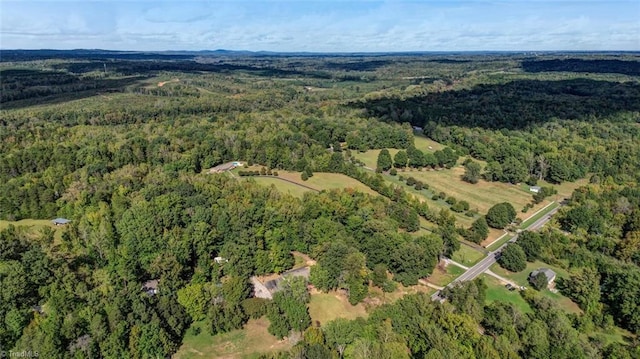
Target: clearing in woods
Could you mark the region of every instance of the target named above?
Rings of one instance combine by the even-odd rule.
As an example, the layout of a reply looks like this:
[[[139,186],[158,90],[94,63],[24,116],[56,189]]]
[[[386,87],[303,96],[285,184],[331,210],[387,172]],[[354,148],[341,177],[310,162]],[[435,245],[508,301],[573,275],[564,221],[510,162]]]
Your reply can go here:
[[[425,280],[428,282],[436,286],[443,287],[447,285],[452,282],[456,278],[465,272],[465,270],[453,264],[446,265],[441,261],[435,268],[432,274]]]
[[[342,174],[334,173],[314,172],[312,176],[306,181],[302,181],[300,172],[278,170],[278,176],[266,177],[262,177],[254,176],[245,178],[253,178],[257,182],[265,185],[269,185],[273,184],[279,191],[301,197],[305,191],[314,190],[318,191],[336,189],[345,189],[349,188],[376,196],[380,195],[364,184],[352,178]],[[248,168],[244,167],[235,169],[230,172],[240,178],[244,178],[238,176],[238,172],[247,170],[258,171],[263,167],[260,166],[253,166]],[[298,185],[298,189],[293,188]]]
[[[471,209],[476,209],[482,214],[486,214],[490,207],[498,203],[505,202],[511,203],[522,218],[522,214],[520,211],[524,206],[532,201],[532,193],[524,190],[520,187],[515,185],[498,182],[489,182],[482,180],[475,184],[471,184],[460,179],[464,173],[464,169],[461,165],[450,169],[420,171],[414,170],[409,170],[400,173],[405,177],[412,177],[429,185],[430,189],[438,193],[443,192],[448,196],[452,196],[459,201],[463,200],[469,202]],[[532,213],[545,205],[540,205],[531,212]]]
[[[554,271],[558,277],[569,278],[569,272],[562,268],[539,261],[537,261],[532,263],[528,262],[526,267],[523,271],[517,272],[511,272],[504,269],[497,263],[491,266],[491,271],[505,278],[513,281],[522,286],[529,287],[531,286],[528,281],[528,277],[531,272],[537,269],[544,268],[548,268]],[[549,289],[540,290],[540,294],[554,301],[561,308],[571,313],[582,313],[578,305],[558,292],[553,292]]]
[[[211,336],[204,321],[193,323],[184,338],[182,345],[173,357],[175,359],[186,359],[197,358],[201,359],[258,357],[261,353],[268,353],[285,350],[288,350],[291,346],[287,339],[280,340],[268,333],[267,329],[269,325],[269,320],[265,317],[249,320],[243,329],[235,330],[229,332]],[[199,334],[194,335],[194,330],[199,331]]]
[[[367,313],[364,304],[360,303],[354,306],[349,303],[346,296],[335,291],[324,293],[313,290],[308,307],[309,307],[309,313],[313,323],[319,322],[321,326],[337,318],[354,319],[358,317],[367,317]]]
[[[426,137],[415,135],[414,138],[414,143],[416,148],[424,152],[433,152],[437,150],[440,150],[446,146],[444,146]],[[375,169],[377,165],[377,158],[381,150],[377,149],[363,152],[360,152],[353,150],[352,153],[354,157],[364,162],[366,166],[372,169]],[[400,150],[398,149],[388,149],[392,157]]]
[[[479,278],[482,278],[487,286],[485,297],[486,304],[491,304],[492,302],[499,301],[511,303],[523,313],[532,313],[532,310],[527,302],[525,301],[517,290],[510,291],[496,278],[483,273]]]
[[[6,229],[10,225],[17,227],[24,227],[28,229],[28,233],[32,236],[36,235],[38,231],[42,230],[44,228],[49,228],[54,230],[54,240],[58,243],[60,242],[62,234],[62,230],[61,229],[65,226],[58,227],[53,224],[51,220],[29,219],[25,219],[17,221],[12,221],[0,220],[0,231]]]
[[[168,81],[158,82],[157,86],[159,87],[163,87],[166,84],[171,83],[175,83],[181,81],[177,78],[175,79],[173,79]]]
[[[293,196],[298,198],[302,198],[305,193],[311,191],[310,189],[301,186],[297,184],[291,183],[283,180],[277,177],[253,177],[255,181],[259,184],[267,186],[275,186],[277,190],[283,193],[287,193]]]

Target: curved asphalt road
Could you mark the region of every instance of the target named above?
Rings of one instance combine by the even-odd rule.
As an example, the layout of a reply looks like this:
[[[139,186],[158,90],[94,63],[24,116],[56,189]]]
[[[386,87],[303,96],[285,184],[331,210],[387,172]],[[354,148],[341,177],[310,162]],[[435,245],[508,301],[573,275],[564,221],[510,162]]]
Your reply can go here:
[[[518,235],[517,235],[501,246],[496,250],[492,252],[489,252],[487,256],[475,265],[467,270],[453,281],[446,286],[450,287],[459,282],[468,281],[472,280],[490,268],[490,266],[496,263],[496,255],[500,254],[503,249],[510,243],[517,241]],[[561,207],[560,205],[527,227],[526,230],[533,231],[542,228]],[[440,296],[440,291],[438,291],[432,295],[432,300],[443,300]]]

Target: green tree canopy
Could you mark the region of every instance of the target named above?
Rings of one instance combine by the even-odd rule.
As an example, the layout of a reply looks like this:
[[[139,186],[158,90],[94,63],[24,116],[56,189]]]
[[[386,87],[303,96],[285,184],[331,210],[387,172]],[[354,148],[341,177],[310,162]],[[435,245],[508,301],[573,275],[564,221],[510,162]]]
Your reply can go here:
[[[482,166],[478,163],[474,161],[469,161],[464,165],[465,171],[462,177],[464,181],[474,184],[478,182],[481,174],[482,168]]]
[[[503,202],[495,205],[490,208],[486,216],[486,221],[489,226],[493,228],[502,229],[515,220],[516,216],[516,212],[514,208],[511,204],[507,202]]]
[[[510,243],[502,250],[498,263],[504,268],[510,271],[515,272],[523,271],[526,267],[526,256],[522,248],[516,243]]]
[[[408,156],[406,151],[402,150],[398,151],[394,157],[394,167],[401,168],[403,168],[407,166],[408,160]]]
[[[378,156],[377,161],[377,168],[383,170],[381,171],[386,171],[390,169],[392,167],[393,163],[391,156],[388,150],[386,148],[381,150]]]

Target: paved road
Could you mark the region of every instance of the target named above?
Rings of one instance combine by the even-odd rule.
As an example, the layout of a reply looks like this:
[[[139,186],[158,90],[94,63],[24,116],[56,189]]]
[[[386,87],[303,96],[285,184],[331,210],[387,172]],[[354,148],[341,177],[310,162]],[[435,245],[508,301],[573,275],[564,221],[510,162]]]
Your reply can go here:
[[[466,271],[447,286],[450,287],[456,283],[464,281],[468,281],[472,280],[490,268],[496,261],[496,256],[510,243],[517,241],[518,235],[516,235],[506,243],[500,246],[497,250],[488,253],[488,255],[475,265]],[[558,206],[542,217],[538,220],[527,227],[526,230],[532,231],[537,230],[544,226],[559,209],[562,206]],[[432,300],[442,300],[440,297],[440,290],[432,295]]]

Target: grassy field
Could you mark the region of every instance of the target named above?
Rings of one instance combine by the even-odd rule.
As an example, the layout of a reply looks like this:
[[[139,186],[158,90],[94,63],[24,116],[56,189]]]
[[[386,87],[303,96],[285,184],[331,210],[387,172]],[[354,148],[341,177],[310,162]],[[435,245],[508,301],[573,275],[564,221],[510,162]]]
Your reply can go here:
[[[292,346],[285,340],[280,341],[266,331],[270,322],[264,317],[256,320],[253,319],[248,322],[243,329],[213,336],[208,333],[205,322],[196,322],[186,334],[182,345],[178,351],[173,357],[175,359],[182,359],[197,358],[201,359],[214,358],[256,358],[262,353],[266,353],[289,349]],[[200,328],[200,334],[194,336],[192,331],[194,327]]]
[[[273,185],[278,191],[289,194],[295,197],[302,198],[305,193],[311,191],[311,190],[301,186],[284,181],[278,177],[253,177],[257,183],[262,185],[269,186]]]
[[[445,146],[422,135],[414,135],[414,143],[416,148],[424,152],[433,152],[438,150],[442,150]]]
[[[17,227],[25,227],[29,228],[29,232],[35,234],[40,230],[47,227],[52,229],[55,231],[54,238],[55,242],[59,243],[63,232],[61,229],[65,227],[58,227],[53,224],[50,220],[28,219],[24,219],[19,221],[10,221],[0,220],[0,230],[4,230],[6,228],[10,225]]]
[[[412,187],[408,186],[403,182],[399,181],[398,176],[383,175],[384,178],[390,182],[401,186],[408,193],[410,193],[427,202],[430,207],[440,210],[441,209],[447,209],[451,206],[447,204],[442,200],[433,201],[431,198],[433,195],[433,191],[424,189],[419,191]],[[474,218],[466,216],[461,213],[452,212],[456,218],[457,223],[466,227],[470,226],[474,220]],[[399,172],[399,175],[406,177],[408,177],[407,173],[411,172]]]
[[[378,304],[387,304],[392,303],[406,295],[419,293],[432,294],[436,292],[436,289],[427,286],[421,285],[416,285],[408,287],[403,287],[400,283],[396,283],[398,288],[393,292],[389,293],[385,293],[379,288],[375,287],[371,287],[369,293],[369,297],[368,301]]]
[[[538,186],[546,187],[550,186],[555,188],[559,192],[555,195],[550,197],[552,200],[560,201],[564,198],[568,198],[572,195],[573,191],[577,188],[588,184],[589,180],[587,178],[583,179],[580,179],[574,182],[566,182],[559,184],[553,184],[542,180],[537,183]],[[528,192],[529,186],[525,184],[520,184],[521,188]]]
[[[451,169],[422,171],[413,170],[409,170],[402,174],[406,177],[411,176],[429,185],[431,189],[437,192],[445,192],[447,196],[452,196],[459,201],[462,200],[469,202],[471,209],[477,209],[479,213],[484,214],[495,204],[503,202],[509,202],[514,206],[520,217],[522,217],[520,210],[532,200],[532,195],[518,186],[497,182],[489,182],[481,180],[476,184],[471,184],[460,179],[464,172],[464,168],[460,165]],[[533,211],[543,207],[545,205],[538,205]]]
[[[334,291],[326,293],[317,292],[311,295],[309,306],[309,312],[313,323],[319,322],[322,325],[337,318],[354,319],[358,317],[366,317],[367,315],[364,305],[361,303],[355,306],[351,305],[345,296],[341,295]]]
[[[259,183],[266,185],[273,185],[280,191],[301,197],[305,192],[313,189],[317,191],[335,189],[343,189],[350,188],[362,192],[374,195],[380,195],[362,183],[352,178],[342,174],[318,172],[314,172],[312,177],[305,181],[301,180],[301,172],[283,171],[278,171],[278,177],[247,177],[255,179]],[[243,170],[260,170],[262,166],[254,166]],[[243,169],[237,168],[230,172],[237,176],[237,172]],[[286,179],[295,183],[293,183],[281,180]],[[305,186],[310,188],[302,187]]]
[[[531,263],[527,262],[527,267],[523,271],[515,273],[514,272],[510,272],[504,269],[497,264],[492,265],[490,270],[499,275],[515,282],[522,286],[529,287],[528,276],[533,271],[540,268],[548,268],[554,271],[558,277],[569,278],[569,272],[562,268],[550,265],[540,261],[538,261]],[[577,313],[581,312],[578,306],[568,298],[559,293],[554,293],[547,289],[540,292],[543,296],[553,300],[558,304],[560,308],[572,313]]]
[[[457,262],[466,266],[472,266],[477,263],[483,258],[485,257],[484,253],[465,245],[461,245],[459,250],[454,253],[451,259]]]
[[[371,150],[363,152],[352,151],[353,156],[358,159],[365,163],[365,166],[374,169],[377,167],[377,159],[379,154],[381,150],[377,149],[375,150]],[[392,157],[400,150],[397,149],[388,149]]]
[[[520,310],[525,313],[530,313],[532,311],[529,305],[521,296],[518,291],[510,291],[495,278],[486,274],[482,274],[481,276],[484,280],[487,286],[486,297],[486,303],[489,304],[496,301],[499,301],[511,303]]]
[[[341,189],[350,188],[362,192],[378,196],[378,193],[372,190],[367,186],[360,182],[352,178],[342,174],[317,172],[312,174],[314,175],[306,181],[302,181],[300,172],[295,172],[281,171],[279,173],[279,177],[285,178],[300,184],[319,190]]]
[[[431,276],[427,277],[427,281],[435,285],[443,287],[452,282],[456,278],[462,274],[463,274],[465,270],[459,267],[452,264],[450,264],[443,269],[440,265],[435,268]]]
[[[437,150],[440,150],[446,146],[444,146],[424,136],[416,135],[414,138],[416,148],[424,152],[433,152]],[[379,154],[381,150],[377,149],[378,150],[370,150],[365,152],[361,152],[353,151],[353,155],[358,159],[364,162],[367,167],[374,169],[377,167],[377,159]],[[388,149],[392,157],[400,150],[398,149]]]
[[[49,220],[25,219],[18,221],[10,221],[0,220],[0,230],[4,230],[6,228],[10,225],[18,226],[33,227],[33,229],[39,229],[45,227],[49,227],[53,229],[58,228]]]

